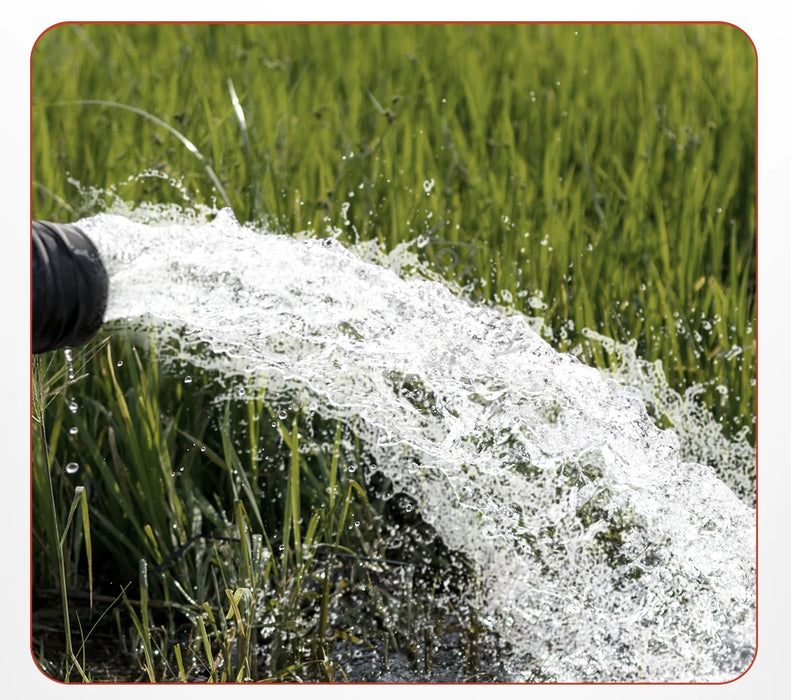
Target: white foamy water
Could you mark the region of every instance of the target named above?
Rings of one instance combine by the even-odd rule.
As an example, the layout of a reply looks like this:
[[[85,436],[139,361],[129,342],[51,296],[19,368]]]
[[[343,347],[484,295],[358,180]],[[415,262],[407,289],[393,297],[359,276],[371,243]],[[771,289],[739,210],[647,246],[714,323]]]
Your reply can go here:
[[[642,392],[550,348],[524,316],[466,302],[438,282],[399,276],[393,269],[368,261],[334,241],[304,240],[259,232],[238,225],[231,215],[223,211],[212,221],[158,221],[150,214],[141,221],[103,214],[78,222],[98,246],[109,272],[111,291],[106,320],[145,318],[163,337],[177,329],[171,357],[265,384],[269,393],[307,397],[325,416],[354,420],[367,451],[396,486],[416,497],[424,516],[449,546],[464,551],[482,571],[483,618],[493,631],[512,644],[505,663],[515,681],[527,679],[535,668],[554,681],[730,681],[750,665],[755,647],[755,513],[706,465],[682,460],[678,434],[658,429],[647,415]]]

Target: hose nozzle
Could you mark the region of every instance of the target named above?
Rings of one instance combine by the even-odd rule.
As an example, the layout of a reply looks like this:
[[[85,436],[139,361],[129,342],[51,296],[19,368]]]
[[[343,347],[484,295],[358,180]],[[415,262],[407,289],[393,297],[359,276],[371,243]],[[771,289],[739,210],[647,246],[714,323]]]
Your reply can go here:
[[[73,224],[67,224],[33,221],[32,226],[32,353],[37,354],[56,349],[81,345],[95,335],[102,323],[108,296],[108,276],[97,249],[94,244],[80,228]]]

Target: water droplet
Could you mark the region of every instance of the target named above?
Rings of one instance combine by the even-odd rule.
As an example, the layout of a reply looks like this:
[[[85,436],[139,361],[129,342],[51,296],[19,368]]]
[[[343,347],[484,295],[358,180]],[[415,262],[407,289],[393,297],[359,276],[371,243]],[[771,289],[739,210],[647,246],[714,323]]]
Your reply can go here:
[[[64,356],[66,360],[67,364],[68,372],[68,377],[69,381],[73,381],[75,378],[75,374],[73,364],[73,357],[71,348],[64,348]]]
[[[119,360],[116,364],[117,367],[121,368],[124,364],[123,360]]]
[[[76,414],[76,411],[77,413],[79,407],[75,399],[70,399],[68,406],[69,409],[71,413]]]
[[[75,462],[68,462],[70,463],[66,464],[65,469],[66,473],[71,474],[75,474],[79,469],[79,464]]]
[[[734,344],[731,348],[724,356],[725,359],[732,359],[742,353],[742,348]]]
[[[423,186],[424,192],[428,195],[430,194],[434,186],[435,182],[433,178],[432,179],[428,179],[424,181]]]
[[[193,380],[191,376],[190,375],[186,375],[184,378],[183,382],[186,384],[188,384],[192,383]]]
[[[279,410],[277,415],[280,420],[285,420],[288,416],[288,412],[284,409],[280,409],[282,410]]]
[[[70,435],[74,435],[78,434],[79,430],[76,426],[74,426],[69,429],[69,433]]]

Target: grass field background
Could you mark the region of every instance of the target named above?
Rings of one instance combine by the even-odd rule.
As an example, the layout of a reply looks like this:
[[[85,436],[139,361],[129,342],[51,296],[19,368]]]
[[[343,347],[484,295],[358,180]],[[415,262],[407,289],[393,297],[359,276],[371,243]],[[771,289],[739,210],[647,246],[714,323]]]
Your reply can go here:
[[[231,207],[239,220],[286,232],[338,235],[343,243],[376,238],[386,249],[422,236],[425,261],[477,301],[499,303],[545,320],[547,337],[554,346],[605,368],[612,358],[581,334],[586,327],[622,342],[633,341],[640,358],[660,361],[671,386],[681,393],[699,384],[698,401],[720,421],[726,434],[755,441],[755,249],[756,57],[748,37],[729,25],[254,25],[64,25],[46,31],[32,51],[32,217],[66,222],[97,212],[115,196],[129,202],[197,203]],[[34,588],[86,590],[113,569],[149,585],[139,562],[162,563],[205,530],[205,521],[240,542],[221,558],[247,567],[249,590],[271,585],[283,601],[279,630],[296,607],[303,581],[328,562],[304,558],[306,539],[335,543],[364,556],[384,556],[387,539],[378,529],[383,506],[337,466],[355,458],[352,437],[340,434],[329,457],[296,445],[296,426],[279,424],[271,437],[253,431],[254,417],[276,411],[262,398],[208,421],[209,392],[190,392],[175,378],[158,375],[155,353],[141,353],[119,332],[108,331],[74,354],[77,380],[70,381],[60,352],[38,358],[34,367]],[[166,614],[162,636],[152,643],[141,594],[127,607],[140,623],[141,675],[151,680],[190,676],[189,665],[174,648],[224,649],[226,681],[248,676],[290,678],[310,651],[315,674],[326,679],[338,670],[316,662],[326,641],[329,591],[309,633],[289,635],[266,669],[253,669],[252,652],[229,671],[246,611],[231,605],[233,630],[193,620],[181,638],[173,604],[186,584],[202,586],[194,605],[209,601],[217,619],[229,609],[224,586],[212,578],[209,562],[217,542],[203,539],[166,577],[150,585]],[[48,674],[72,677],[78,667],[91,677],[89,656],[52,657],[48,623],[38,626],[33,651]],[[262,477],[256,457],[262,443],[281,456],[292,478],[286,490]],[[207,470],[197,449],[186,460],[190,478],[167,479],[174,456],[195,444],[205,446],[219,472]],[[254,573],[250,553],[268,541],[289,546],[265,576]],[[426,630],[393,623],[393,645],[406,648]],[[368,528],[348,535],[344,519],[352,509],[368,513]],[[53,615],[79,621],[78,604],[61,596]],[[75,478],[61,467],[77,461],[85,490],[75,493]],[[193,672],[222,680],[196,652]],[[338,499],[320,500],[322,480],[338,485]],[[257,512],[256,501],[284,498],[270,513]],[[471,612],[464,618],[471,650],[476,629]],[[147,503],[154,494],[169,507],[154,512]],[[294,520],[295,505],[320,515]],[[64,398],[74,399],[82,409],[72,415]],[[250,475],[247,488],[234,469]]]

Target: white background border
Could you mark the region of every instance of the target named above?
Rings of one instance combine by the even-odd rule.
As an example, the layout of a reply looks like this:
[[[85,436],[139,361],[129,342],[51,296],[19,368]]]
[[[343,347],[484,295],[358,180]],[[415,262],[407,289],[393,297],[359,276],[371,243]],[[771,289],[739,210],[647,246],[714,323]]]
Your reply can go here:
[[[791,172],[789,28],[777,3],[667,1],[638,6],[634,1],[539,3],[490,1],[461,12],[459,3],[429,3],[404,0],[395,3],[315,2],[288,3],[223,1],[220,5],[137,0],[133,3],[101,2],[41,2],[13,6],[0,27],[3,80],[2,192],[5,196],[0,267],[3,331],[0,340],[0,438],[4,446],[0,459],[2,534],[5,539],[0,607],[3,684],[14,697],[42,691],[54,695],[91,692],[115,698],[138,692],[223,694],[258,692],[273,696],[385,694],[437,692],[432,686],[326,687],[267,686],[256,691],[233,687],[198,690],[196,686],[63,686],[48,680],[32,663],[29,646],[29,534],[30,462],[29,377],[30,55],[37,37],[51,25],[65,21],[340,21],[722,21],[734,24],[750,36],[757,49],[759,70],[759,170],[758,283],[759,305],[759,651],[753,667],[740,681],[717,686],[452,686],[446,690],[470,696],[495,692],[502,698],[520,696],[597,698],[628,692],[630,700],[672,693],[684,698],[772,698],[786,684],[789,662],[790,587],[789,450],[783,439],[789,432],[788,344],[791,339],[791,324],[787,317],[790,242]]]

